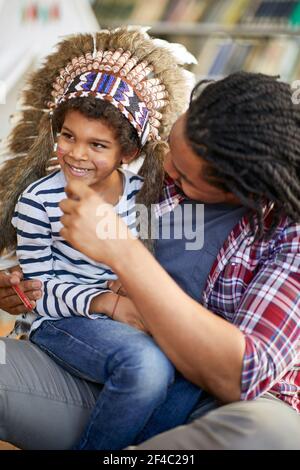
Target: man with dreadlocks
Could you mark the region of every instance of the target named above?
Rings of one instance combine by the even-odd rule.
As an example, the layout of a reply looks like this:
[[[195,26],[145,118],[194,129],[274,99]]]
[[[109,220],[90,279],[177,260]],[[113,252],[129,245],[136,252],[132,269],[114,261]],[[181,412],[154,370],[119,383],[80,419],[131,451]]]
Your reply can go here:
[[[208,248],[212,241],[218,246],[218,252],[206,280],[200,305],[180,289],[138,241],[129,236],[127,243],[94,237],[94,243],[86,244],[82,228],[95,235],[95,209],[101,202],[88,187],[69,185],[70,199],[62,202],[64,228],[61,233],[74,246],[112,266],[133,302],[146,328],[182,374],[213,397],[215,410],[194,421],[183,430],[179,428],[145,442],[139,449],[210,448],[300,448],[300,371],[300,138],[300,111],[293,103],[290,86],[270,76],[240,72],[215,83],[209,83],[191,103],[189,109],[174,125],[169,138],[170,150],[165,161],[165,168],[185,197],[204,203],[207,213],[215,210],[214,233],[209,232]],[[231,214],[238,205],[245,209],[239,220],[226,234],[226,214]],[[216,207],[227,205],[227,210],[218,218]],[[226,239],[220,244],[219,233],[223,226]],[[74,218],[80,207],[82,216],[78,216],[75,227]],[[153,294],[157,282],[161,289]],[[117,216],[111,211],[111,221]]]
[[[196,265],[191,266],[189,253],[181,248],[181,240],[169,241],[179,247],[170,274],[186,272],[190,283],[198,281],[202,301],[195,301],[195,295],[188,295],[177,285],[139,241],[129,235],[127,240],[96,238],[96,210],[103,202],[91,189],[83,185],[68,185],[69,199],[60,203],[64,214],[62,236],[75,247],[96,261],[108,264],[116,272],[124,290],[136,306],[136,318],[120,314],[115,319],[130,324],[142,321],[145,327],[183,376],[207,392],[206,397],[202,395],[197,410],[191,415],[189,424],[161,434],[139,445],[137,449],[300,449],[299,335],[300,331],[300,203],[299,176],[300,145],[299,132],[300,114],[292,99],[290,87],[270,76],[238,72],[218,82],[200,84],[196,89],[188,111],[177,120],[172,129],[169,140],[170,150],[165,159],[165,169],[172,179],[166,182],[165,195],[160,204],[161,212],[186,203],[198,201],[204,204],[205,215],[204,222],[205,237],[203,251],[211,257],[196,255]],[[162,260],[170,244],[156,240],[157,257]],[[6,341],[14,368],[20,354],[15,346]],[[12,437],[13,418],[6,425],[6,432]],[[21,350],[28,358],[36,356],[23,345]],[[70,388],[88,396],[81,388],[83,381]],[[116,214],[111,210],[108,215],[113,227],[116,222]],[[50,379],[40,378],[41,385],[50,384]],[[11,382],[8,376],[1,380],[2,386]],[[18,401],[12,398],[9,405],[16,406]],[[53,407],[48,399],[48,416]],[[8,290],[3,297],[14,298]],[[169,411],[176,410],[176,399]],[[38,427],[44,427],[42,418]]]

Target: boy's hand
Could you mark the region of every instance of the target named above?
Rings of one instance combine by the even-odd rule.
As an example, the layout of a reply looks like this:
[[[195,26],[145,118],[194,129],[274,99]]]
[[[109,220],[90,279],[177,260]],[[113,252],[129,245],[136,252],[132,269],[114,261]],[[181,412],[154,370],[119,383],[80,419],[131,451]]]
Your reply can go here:
[[[14,291],[11,286],[14,285],[18,285],[31,301],[33,309],[36,305],[35,300],[39,299],[42,295],[42,283],[36,280],[32,280],[22,281],[23,275],[21,269],[18,267],[12,269],[10,274],[6,274],[4,271],[0,272],[0,309],[1,309],[13,315],[18,315],[29,311],[24,305]]]
[[[93,298],[90,305],[90,313],[103,313],[112,318],[113,320],[128,324],[129,325],[146,333],[148,332],[143,322],[139,313],[133,303],[129,298],[115,294],[115,293],[110,292],[101,294]]]

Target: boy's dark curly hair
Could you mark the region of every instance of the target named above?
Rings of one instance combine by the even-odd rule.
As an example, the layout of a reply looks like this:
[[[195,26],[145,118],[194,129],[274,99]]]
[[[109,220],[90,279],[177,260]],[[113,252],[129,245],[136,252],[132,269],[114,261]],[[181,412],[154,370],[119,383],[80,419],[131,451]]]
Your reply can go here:
[[[63,125],[67,111],[74,110],[78,111],[87,118],[98,119],[104,122],[113,132],[115,137],[119,143],[122,154],[126,155],[133,152],[140,147],[139,140],[136,130],[119,110],[107,101],[97,99],[92,96],[87,97],[79,97],[63,102],[54,112],[52,120],[54,133],[59,133]]]

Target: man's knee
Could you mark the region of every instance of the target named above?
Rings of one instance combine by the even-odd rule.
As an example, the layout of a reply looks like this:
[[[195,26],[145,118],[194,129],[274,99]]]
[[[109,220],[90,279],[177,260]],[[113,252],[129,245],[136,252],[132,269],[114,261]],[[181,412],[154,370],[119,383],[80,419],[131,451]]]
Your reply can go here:
[[[300,416],[293,410],[282,402],[278,400],[266,398],[261,398],[254,401],[242,402],[235,403],[223,406],[206,415],[195,424],[207,430],[213,436],[212,441],[213,448],[243,450],[252,449],[280,449],[284,450],[291,449],[300,449]]]

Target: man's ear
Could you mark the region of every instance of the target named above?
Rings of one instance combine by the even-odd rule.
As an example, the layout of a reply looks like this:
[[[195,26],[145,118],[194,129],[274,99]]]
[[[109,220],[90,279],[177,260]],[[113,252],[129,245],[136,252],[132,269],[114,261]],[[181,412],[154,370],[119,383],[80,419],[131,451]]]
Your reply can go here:
[[[123,156],[122,157],[121,163],[124,164],[128,164],[130,163],[138,157],[140,153],[140,149],[138,148],[135,150],[130,154]]]

